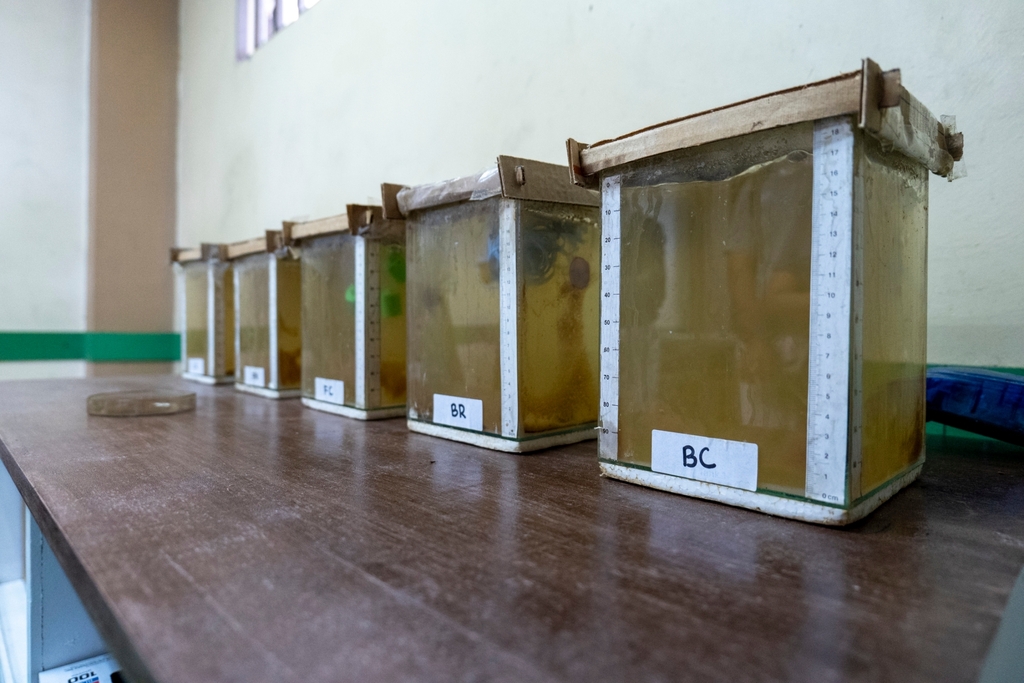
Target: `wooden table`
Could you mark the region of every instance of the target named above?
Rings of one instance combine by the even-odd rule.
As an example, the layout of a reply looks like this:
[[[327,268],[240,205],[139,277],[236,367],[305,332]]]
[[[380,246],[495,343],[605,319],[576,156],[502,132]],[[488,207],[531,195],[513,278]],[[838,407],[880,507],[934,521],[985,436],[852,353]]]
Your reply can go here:
[[[932,438],[923,477],[866,520],[846,530],[822,528],[598,478],[593,442],[526,457],[495,453],[406,432],[403,420],[363,423],[234,392],[161,378],[4,383],[0,389],[0,456],[111,649],[134,680],[194,683],[201,681],[509,681],[830,680],[958,681],[975,680],[1024,556],[1024,461],[1019,450],[983,442]],[[88,394],[143,385],[188,386],[199,394],[196,412],[168,417],[128,418],[87,417],[84,404]]]

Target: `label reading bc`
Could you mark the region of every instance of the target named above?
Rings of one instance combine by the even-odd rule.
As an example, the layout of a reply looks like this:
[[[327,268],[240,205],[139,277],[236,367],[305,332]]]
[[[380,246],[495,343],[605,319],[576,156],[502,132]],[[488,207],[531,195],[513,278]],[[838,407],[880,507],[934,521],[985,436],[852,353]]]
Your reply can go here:
[[[652,471],[719,485],[728,486],[751,491],[757,489],[758,449],[756,444],[652,429],[652,454],[651,467]]]

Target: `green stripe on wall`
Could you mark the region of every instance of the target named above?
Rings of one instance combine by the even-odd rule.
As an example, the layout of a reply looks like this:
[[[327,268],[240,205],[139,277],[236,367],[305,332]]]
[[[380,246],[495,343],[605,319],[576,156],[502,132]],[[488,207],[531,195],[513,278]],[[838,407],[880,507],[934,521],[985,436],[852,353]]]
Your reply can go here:
[[[167,362],[180,360],[180,336],[175,333],[66,332],[62,333],[46,332],[0,332],[0,361],[86,360],[92,362]]]

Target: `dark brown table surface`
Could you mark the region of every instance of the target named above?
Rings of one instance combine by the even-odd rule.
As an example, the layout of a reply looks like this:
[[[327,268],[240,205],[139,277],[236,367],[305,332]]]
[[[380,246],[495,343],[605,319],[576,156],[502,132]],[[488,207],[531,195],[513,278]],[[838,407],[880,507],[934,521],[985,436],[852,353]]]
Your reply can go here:
[[[599,478],[593,442],[522,457],[497,453],[406,432],[403,420],[362,423],[302,408],[298,400],[279,402],[167,378],[21,382],[0,384],[0,456],[115,656],[134,679],[189,683],[204,681],[535,681],[814,680],[970,681],[976,678],[1024,558],[1024,453],[992,442],[931,438],[923,477],[863,522],[844,530],[823,528]],[[199,394],[196,412],[167,417],[109,418],[86,416],[85,399],[90,393],[152,384],[191,388]]]

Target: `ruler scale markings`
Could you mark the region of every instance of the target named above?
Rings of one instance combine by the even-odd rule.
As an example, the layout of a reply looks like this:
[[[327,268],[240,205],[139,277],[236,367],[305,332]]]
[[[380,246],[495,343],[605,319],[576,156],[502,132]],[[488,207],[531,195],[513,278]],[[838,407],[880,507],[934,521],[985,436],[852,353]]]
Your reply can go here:
[[[519,438],[518,383],[518,317],[520,285],[518,270],[518,256],[516,218],[517,205],[514,200],[502,199],[499,211],[499,277],[501,412],[501,435],[510,438]]]
[[[600,366],[599,456],[612,461],[618,459],[618,419],[619,323],[620,265],[621,231],[620,216],[621,194],[621,176],[605,178],[602,184],[602,233]]]
[[[379,243],[359,235],[355,239],[355,288],[356,377],[355,402],[358,407],[366,409],[380,407],[380,322]]]
[[[841,505],[847,502],[848,432],[849,424],[850,319],[851,297],[853,170],[853,129],[848,117],[816,121],[814,133],[811,282],[806,473],[806,497],[816,500]]]

